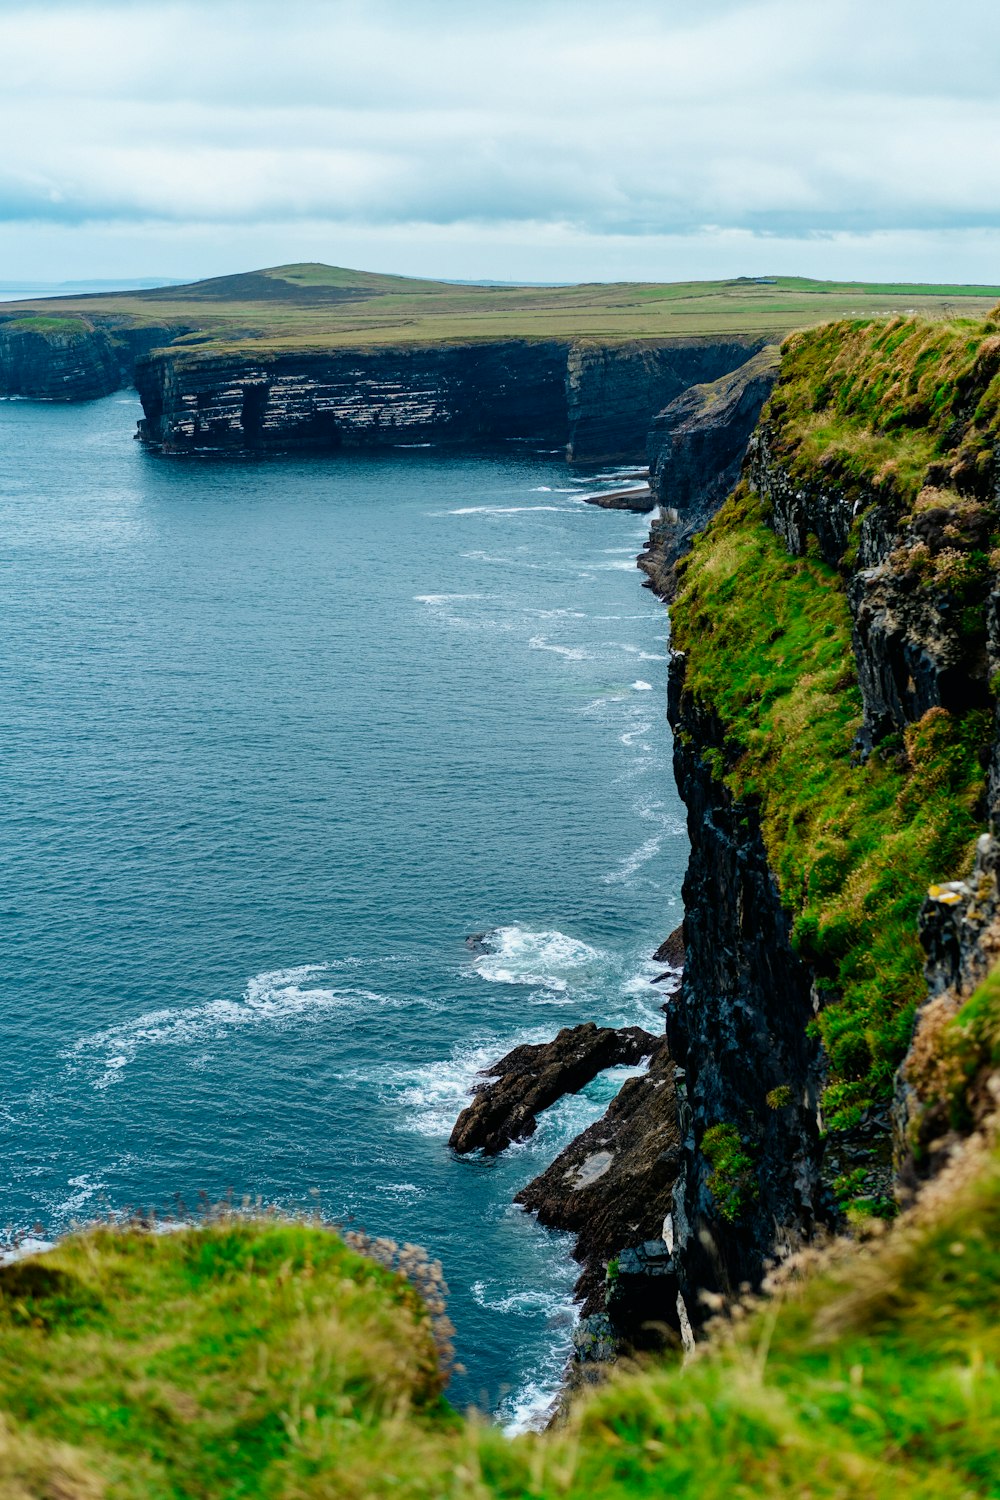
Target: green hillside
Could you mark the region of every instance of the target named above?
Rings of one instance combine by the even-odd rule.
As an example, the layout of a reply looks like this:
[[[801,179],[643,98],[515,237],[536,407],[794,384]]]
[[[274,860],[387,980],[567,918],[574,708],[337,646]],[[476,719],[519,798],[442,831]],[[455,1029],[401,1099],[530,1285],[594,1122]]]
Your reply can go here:
[[[783,277],[670,283],[601,283],[567,286],[470,286],[376,274],[316,264],[299,264],[212,279],[181,287],[50,299],[4,305],[0,319],[29,312],[138,325],[168,325],[186,329],[188,341],[222,347],[305,349],[504,338],[592,339],[606,341],[785,331],[834,319],[914,311],[930,316],[982,316],[1000,297],[1000,287],[854,284]]]

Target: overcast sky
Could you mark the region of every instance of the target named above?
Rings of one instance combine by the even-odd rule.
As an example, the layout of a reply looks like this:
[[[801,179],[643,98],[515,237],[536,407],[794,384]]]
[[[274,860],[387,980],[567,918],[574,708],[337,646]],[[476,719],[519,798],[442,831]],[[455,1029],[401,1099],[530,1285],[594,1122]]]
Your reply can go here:
[[[191,277],[310,259],[418,275],[531,280],[660,279],[781,272],[838,277],[1000,281],[1000,5],[982,0],[663,0],[658,4],[572,0],[303,0],[91,3],[0,0],[0,281],[144,276]]]

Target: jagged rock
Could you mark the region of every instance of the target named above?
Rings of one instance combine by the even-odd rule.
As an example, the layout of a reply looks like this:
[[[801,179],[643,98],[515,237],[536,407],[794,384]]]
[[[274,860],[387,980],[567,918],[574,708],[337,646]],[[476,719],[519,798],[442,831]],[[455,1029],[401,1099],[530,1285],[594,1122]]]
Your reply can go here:
[[[488,1154],[498,1154],[514,1141],[528,1138],[537,1126],[537,1114],[568,1093],[575,1093],[608,1067],[636,1064],[655,1049],[658,1039],[639,1027],[599,1028],[592,1022],[573,1028],[563,1028],[551,1043],[516,1047],[483,1074],[490,1080],[478,1086],[472,1102],[459,1116],[448,1144],[461,1154],[478,1149]]]
[[[518,1193],[515,1201],[536,1214],[542,1223],[576,1233],[575,1258],[584,1265],[576,1291],[584,1300],[584,1318],[605,1310],[606,1266],[623,1248],[662,1238],[665,1219],[673,1210],[673,1191],[681,1163],[682,1128],[678,1116],[678,1095],[674,1064],[662,1039],[645,1073],[626,1082],[602,1118],[566,1147],[550,1167]],[[676,1322],[676,1287],[661,1306],[663,1286],[653,1289],[637,1320],[617,1332],[631,1337],[637,1334],[639,1321]]]
[[[655,504],[648,484],[618,491],[599,494],[590,494],[582,497],[586,503],[607,509],[630,511],[639,514],[647,514]]]
[[[905,1202],[946,1160],[957,1139],[948,1100],[939,1092],[938,1041],[941,1032],[981,982],[1000,964],[1000,843],[994,833],[984,833],[978,841],[974,866],[967,879],[930,887],[919,916],[919,935],[927,957],[925,968],[929,996],[916,1015],[912,1045],[897,1074],[892,1117],[894,1158],[901,1194]],[[997,1109],[997,1098],[972,1081],[964,1098],[973,1126]]]
[[[810,535],[816,538],[822,558],[834,566],[844,567],[855,519],[860,518],[847,593],[853,621],[852,642],[865,712],[859,743],[865,753],[889,733],[901,731],[936,706],[959,713],[988,703],[989,656],[986,634],[968,634],[962,602],[936,572],[934,558],[976,553],[986,547],[990,522],[984,508],[955,492],[925,487],[909,511],[891,491],[860,490],[851,496],[835,483],[805,483],[790,476],[774,452],[772,434],[764,421],[751,439],[748,451],[748,476],[753,487],[773,508],[772,524],[794,556],[804,555]]]
[[[581,341],[572,347],[567,360],[566,389],[569,458],[603,462],[627,461],[644,454],[648,429],[653,416],[695,382],[712,381],[745,362],[749,353],[761,348],[762,338],[696,338],[603,345]]]
[[[692,536],[706,525],[737,482],[750,435],[775,382],[780,364],[778,347],[768,344],[742,365],[711,382],[692,386],[653,419],[647,441],[652,497],[664,510],[654,523],[638,564],[662,598],[670,598],[673,589],[672,572],[674,563],[689,549]]]
[[[682,924],[675,928],[654,953],[652,957],[655,962],[667,963],[677,969],[682,968],[685,960],[685,947],[684,928]]]
[[[495,952],[490,931],[471,934],[465,939],[465,947],[477,955],[483,955]]]

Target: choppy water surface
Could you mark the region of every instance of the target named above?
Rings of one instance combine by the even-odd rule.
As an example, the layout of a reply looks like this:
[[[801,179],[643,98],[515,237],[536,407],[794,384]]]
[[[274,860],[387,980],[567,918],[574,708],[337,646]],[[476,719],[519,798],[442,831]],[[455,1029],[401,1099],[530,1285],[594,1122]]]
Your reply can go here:
[[[444,1262],[463,1365],[451,1394],[522,1421],[554,1387],[570,1341],[573,1270],[567,1244],[511,1207],[512,1194],[607,1104],[622,1072],[549,1110],[533,1140],[496,1161],[453,1159],[445,1142],[474,1072],[512,1046],[584,1020],[661,1025],[648,955],[676,922],[686,846],[663,718],[667,618],[633,567],[646,522],[581,503],[596,475],[569,472],[556,454],[463,457],[420,450],[376,458],[201,464],[153,459],[131,441],[137,403],[124,395],[78,409],[0,402],[0,559],[3,583],[2,884],[2,1224],[53,1233],[103,1211],[249,1193],[423,1243]],[[496,952],[476,960],[464,937],[497,927]]]

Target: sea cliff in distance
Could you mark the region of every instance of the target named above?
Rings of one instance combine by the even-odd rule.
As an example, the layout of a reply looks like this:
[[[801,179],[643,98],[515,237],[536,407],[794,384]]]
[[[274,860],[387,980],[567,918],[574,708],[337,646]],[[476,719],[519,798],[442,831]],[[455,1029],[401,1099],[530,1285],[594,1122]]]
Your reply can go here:
[[[383,447],[406,441],[478,445],[521,440],[564,446],[571,460],[642,460],[651,419],[690,386],[725,376],[789,330],[833,319],[915,311],[931,316],[983,316],[1000,294],[1000,287],[828,283],[781,277],[708,282],[527,287],[457,285],[305,264],[216,278],[190,285],[9,303],[0,310],[0,394],[73,401],[103,395],[123,384],[136,384],[146,413],[139,433],[149,445],[167,453],[248,452]]]

